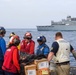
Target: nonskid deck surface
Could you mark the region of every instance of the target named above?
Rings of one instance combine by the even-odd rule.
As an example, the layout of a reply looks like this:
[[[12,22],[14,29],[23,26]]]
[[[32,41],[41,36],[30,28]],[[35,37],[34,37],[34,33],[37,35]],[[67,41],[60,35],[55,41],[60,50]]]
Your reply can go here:
[[[76,75],[76,67],[71,67],[70,70],[70,75]]]
[[[70,75],[76,75],[76,67],[70,67]],[[58,75],[54,72],[56,71],[51,71],[51,74],[49,75]]]

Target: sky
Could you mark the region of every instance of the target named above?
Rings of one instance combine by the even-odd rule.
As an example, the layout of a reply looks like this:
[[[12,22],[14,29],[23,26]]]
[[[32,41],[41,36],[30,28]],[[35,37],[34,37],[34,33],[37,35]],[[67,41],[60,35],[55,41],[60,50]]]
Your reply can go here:
[[[51,20],[58,21],[60,21],[62,19],[66,19],[66,17],[70,15],[70,16],[75,17],[76,17],[76,0],[0,0],[0,26],[4,26],[6,28],[36,28],[37,25],[51,25]]]

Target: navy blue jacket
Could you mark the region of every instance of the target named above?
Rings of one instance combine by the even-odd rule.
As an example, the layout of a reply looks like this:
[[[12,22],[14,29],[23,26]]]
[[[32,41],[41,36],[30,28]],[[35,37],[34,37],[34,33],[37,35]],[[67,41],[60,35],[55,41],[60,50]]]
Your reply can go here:
[[[6,50],[6,44],[5,40],[1,37],[0,38],[0,60],[3,60],[4,59],[4,55]]]

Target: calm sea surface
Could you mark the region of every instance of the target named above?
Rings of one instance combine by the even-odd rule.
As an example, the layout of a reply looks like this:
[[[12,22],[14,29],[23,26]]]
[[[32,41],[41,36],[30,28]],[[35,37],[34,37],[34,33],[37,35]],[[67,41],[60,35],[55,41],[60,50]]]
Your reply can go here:
[[[11,32],[15,32],[18,36],[19,34],[20,39],[22,40],[25,33],[26,31],[27,33],[27,31],[32,33],[33,39],[34,40],[36,44],[35,48],[36,48],[38,44],[37,41],[36,41],[38,36],[43,35],[46,37],[47,41],[48,42],[46,42],[49,47],[51,48],[51,46],[54,40],[54,36],[56,32],[59,32],[57,31],[38,31],[35,29],[6,29],[7,33],[6,31],[6,34],[4,38],[7,44],[9,40],[9,36]],[[71,44],[74,48],[76,51],[76,31],[61,31],[63,35],[64,39],[65,39],[71,43]],[[71,65],[72,66],[76,66],[76,61],[73,57],[71,53],[70,56],[71,58],[70,59],[71,63],[70,61]]]

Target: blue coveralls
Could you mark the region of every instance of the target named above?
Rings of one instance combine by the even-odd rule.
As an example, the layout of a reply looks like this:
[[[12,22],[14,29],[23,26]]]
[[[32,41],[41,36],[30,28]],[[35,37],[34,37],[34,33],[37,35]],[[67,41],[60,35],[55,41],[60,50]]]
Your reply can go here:
[[[48,55],[48,54],[50,51],[48,46],[44,43],[44,44],[38,46],[36,51],[36,55],[41,55],[39,54],[47,55]]]
[[[3,72],[2,68],[4,57],[4,56],[6,49],[6,44],[5,40],[1,37],[0,38],[0,75],[4,75]]]

